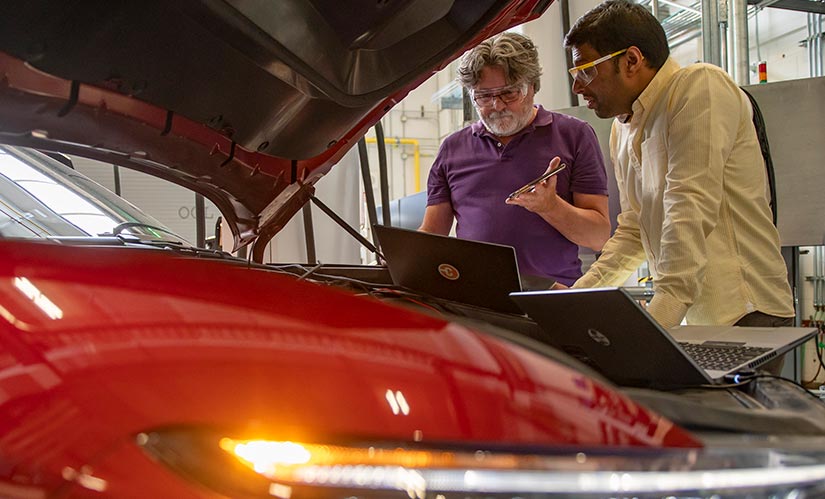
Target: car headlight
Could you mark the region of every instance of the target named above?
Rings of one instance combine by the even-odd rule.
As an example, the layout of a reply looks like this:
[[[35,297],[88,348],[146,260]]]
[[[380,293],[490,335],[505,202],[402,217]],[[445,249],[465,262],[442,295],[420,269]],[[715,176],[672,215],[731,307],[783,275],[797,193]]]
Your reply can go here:
[[[592,449],[588,450],[546,449],[525,451],[486,446],[483,450],[447,444],[441,448],[371,444],[330,445],[284,441],[239,439],[198,431],[174,430],[140,434],[137,441],[149,454],[181,474],[228,495],[246,495],[287,499],[298,497],[395,497],[415,499],[434,498],[440,499],[478,497],[661,497],[684,498],[711,497],[756,497],[789,498],[820,497],[825,493],[825,450],[785,451],[768,448],[729,449]]]

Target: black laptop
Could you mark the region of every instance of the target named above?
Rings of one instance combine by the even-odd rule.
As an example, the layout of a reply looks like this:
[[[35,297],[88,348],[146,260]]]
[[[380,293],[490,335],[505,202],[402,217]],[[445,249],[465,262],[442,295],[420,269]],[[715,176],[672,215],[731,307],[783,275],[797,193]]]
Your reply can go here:
[[[509,294],[523,290],[514,248],[510,246],[460,239],[401,228],[376,225],[373,228],[394,284],[422,293],[451,301],[478,306],[501,312],[522,315],[521,309],[510,299]],[[525,278],[525,284],[530,280],[529,288],[549,289],[555,281],[548,278]]]
[[[679,326],[667,331],[656,322],[630,293],[621,288],[596,288],[512,293],[511,297],[541,328],[546,335],[546,342],[564,351],[594,368],[618,385],[668,388],[716,384],[735,380],[734,373],[755,369],[803,343],[816,333],[816,328],[766,328],[723,326]]]

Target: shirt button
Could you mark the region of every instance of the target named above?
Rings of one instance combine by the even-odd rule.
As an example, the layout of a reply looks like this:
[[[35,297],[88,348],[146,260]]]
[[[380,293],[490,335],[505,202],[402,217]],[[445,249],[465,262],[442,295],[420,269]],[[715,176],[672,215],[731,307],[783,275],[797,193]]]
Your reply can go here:
[[[498,148],[502,147],[502,143],[498,142],[497,145],[497,147],[500,147]]]

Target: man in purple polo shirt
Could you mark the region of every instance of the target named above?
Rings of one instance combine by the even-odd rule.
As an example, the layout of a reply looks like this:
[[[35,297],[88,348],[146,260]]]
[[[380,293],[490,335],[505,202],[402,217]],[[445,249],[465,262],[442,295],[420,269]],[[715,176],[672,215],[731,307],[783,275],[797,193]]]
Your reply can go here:
[[[539,90],[541,69],[536,48],[529,38],[515,33],[502,33],[483,42],[462,57],[458,73],[459,82],[469,90],[481,120],[447,137],[443,143],[429,175],[427,206],[420,231],[448,235],[455,217],[457,237],[514,246],[521,274],[552,278],[568,286],[581,276],[581,263],[578,257],[578,244],[599,251],[610,236],[606,173],[596,134],[586,122],[534,106],[534,94]],[[508,195],[561,162],[568,167],[524,194],[509,200]]]

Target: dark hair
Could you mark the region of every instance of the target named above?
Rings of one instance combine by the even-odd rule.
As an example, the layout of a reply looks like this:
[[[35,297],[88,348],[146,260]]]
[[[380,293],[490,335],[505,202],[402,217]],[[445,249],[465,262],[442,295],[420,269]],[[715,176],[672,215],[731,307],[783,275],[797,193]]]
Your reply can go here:
[[[597,6],[578,19],[565,38],[564,44],[567,49],[588,44],[603,56],[633,46],[638,47],[647,61],[648,66],[658,70],[666,61],[670,53],[666,35],[660,23],[645,7],[627,0],[607,0]]]
[[[474,88],[479,82],[482,69],[486,66],[497,66],[502,68],[508,85],[523,81],[533,85],[534,92],[538,92],[540,85],[540,78],[542,69],[539,63],[537,48],[528,37],[514,32],[505,32],[489,38],[464,54],[457,69],[457,78],[461,85],[467,88]]]

